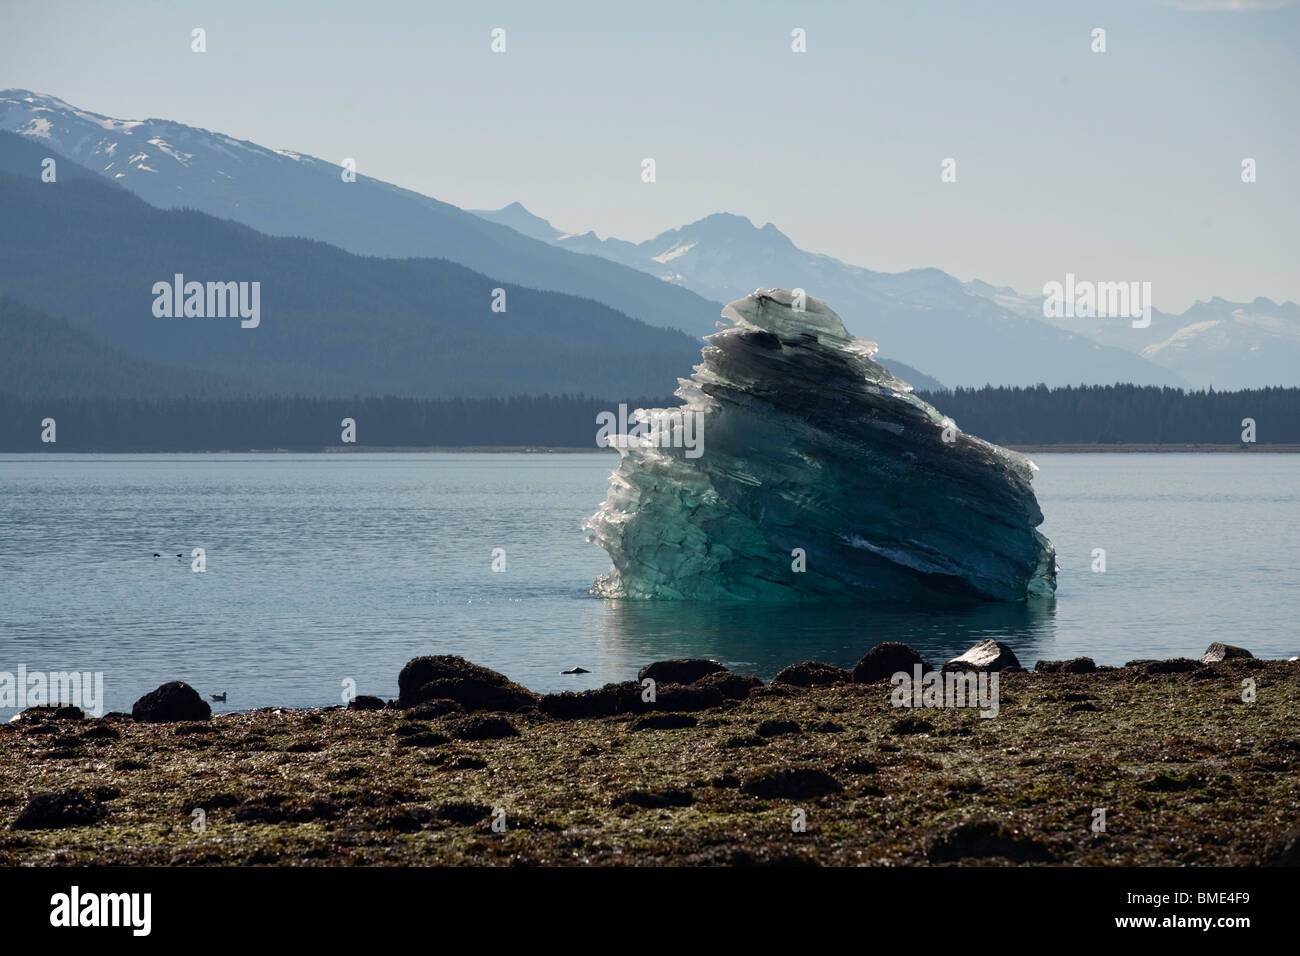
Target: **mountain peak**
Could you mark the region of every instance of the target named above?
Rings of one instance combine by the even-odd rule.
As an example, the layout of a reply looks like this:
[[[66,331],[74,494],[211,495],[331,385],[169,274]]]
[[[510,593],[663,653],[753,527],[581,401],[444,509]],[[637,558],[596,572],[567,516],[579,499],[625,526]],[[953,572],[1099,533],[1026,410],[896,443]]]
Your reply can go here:
[[[532,213],[517,200],[497,210],[468,210],[474,214],[484,219],[509,227],[526,236],[548,242],[562,235],[562,231],[552,226],[549,221]]]
[[[681,232],[702,232],[715,235],[747,235],[759,230],[748,217],[725,212],[718,212],[710,215],[682,227]]]

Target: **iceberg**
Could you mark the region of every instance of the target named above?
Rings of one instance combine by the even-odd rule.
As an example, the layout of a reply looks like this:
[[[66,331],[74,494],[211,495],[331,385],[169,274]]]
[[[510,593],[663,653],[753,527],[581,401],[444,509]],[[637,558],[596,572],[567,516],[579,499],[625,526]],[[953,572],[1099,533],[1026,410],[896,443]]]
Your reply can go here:
[[[690,379],[679,379],[679,408],[636,410],[637,427],[616,441],[621,456],[604,503],[583,525],[612,558],[612,568],[597,579],[590,593],[609,598],[697,600],[898,602],[936,604],[1023,600],[1055,593],[1056,560],[1052,545],[1036,528],[1044,519],[1030,484],[1035,465],[1023,456],[961,432],[956,424],[913,394],[911,387],[874,360],[877,344],[848,334],[839,316],[823,302],[798,290],[762,289],[729,305]],[[694,442],[681,440],[692,424]]]

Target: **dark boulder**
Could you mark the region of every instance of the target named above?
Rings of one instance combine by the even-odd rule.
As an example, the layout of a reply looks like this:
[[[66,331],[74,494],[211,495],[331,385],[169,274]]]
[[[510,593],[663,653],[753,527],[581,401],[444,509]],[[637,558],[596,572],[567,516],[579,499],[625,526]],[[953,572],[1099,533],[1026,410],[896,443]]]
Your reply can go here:
[[[637,696],[637,706],[643,710],[677,711],[684,712],[704,710],[721,705],[725,699],[721,691],[716,687],[694,684],[690,685],[668,684],[657,687],[655,701],[647,703]]]
[[[785,667],[773,678],[772,683],[807,687],[824,687],[853,681],[853,673],[847,670],[827,663],[813,661],[806,661]]]
[[[565,720],[606,717],[639,710],[642,706],[641,701],[642,687],[633,681],[607,684],[600,688],[581,692],[567,692],[545,695],[537,702],[540,711],[556,719]]]
[[[555,719],[567,720],[664,711],[690,712],[720,706],[727,698],[721,688],[722,684],[711,680],[703,680],[691,685],[672,684],[656,684],[653,702],[644,700],[643,696],[647,689],[635,681],[609,684],[594,690],[544,695],[538,702],[538,709]],[[748,681],[745,686],[752,687]]]
[[[710,674],[726,670],[719,662],[707,659],[673,659],[651,663],[645,666],[638,672],[638,680],[652,679],[659,684],[690,684]]]
[[[211,718],[211,708],[193,688],[185,682],[174,681],[164,684],[137,700],[132,709],[133,720],[144,722],[166,722],[204,720]]]
[[[465,712],[465,708],[455,700],[441,699],[437,699],[421,703],[408,709],[407,716],[411,719],[427,719],[441,717],[450,714],[461,714]]]
[[[896,720],[893,724],[890,732],[895,735],[911,735],[931,733],[935,727],[929,722],[923,719],[909,715]]]
[[[976,644],[963,654],[948,661],[942,668],[943,672],[962,671],[1000,671],[1013,668],[1020,669],[1021,665],[1012,649],[1006,644],[991,639],[987,639]]]
[[[1171,659],[1147,662],[1144,667],[1145,674],[1154,675],[1191,672],[1199,669],[1201,665],[1199,661],[1186,658]]]
[[[484,716],[479,715],[467,717],[456,723],[452,729],[452,734],[457,740],[476,741],[499,739],[519,736],[518,730],[506,718],[499,716]]]
[[[742,700],[748,697],[753,688],[765,686],[761,679],[752,675],[733,674],[727,670],[710,674],[694,682],[692,686],[699,688],[716,688],[727,700]]]
[[[445,801],[438,804],[433,811],[434,815],[441,820],[462,825],[471,825],[484,820],[493,814],[493,808],[487,805],[464,801]]]
[[[1004,858],[1013,862],[1050,862],[1055,856],[1051,848],[1042,842],[1025,836],[996,821],[978,820],[958,824],[939,834],[929,847],[928,858],[931,863],[955,862],[966,859]]]
[[[798,723],[792,720],[769,719],[761,722],[756,729],[757,735],[764,738],[800,733],[801,729]]]
[[[12,823],[12,829],[21,830],[55,829],[87,825],[97,822],[107,815],[107,808],[94,800],[91,794],[77,788],[51,792],[38,793],[29,800]]]
[[[764,770],[744,780],[740,789],[744,793],[766,799],[780,798],[799,799],[810,799],[842,791],[844,787],[834,777],[822,770],[809,767],[791,767]]]
[[[888,678],[900,671],[912,676],[915,664],[920,664],[923,672],[928,672],[930,668],[917,652],[908,645],[898,642],[889,641],[877,644],[862,657],[852,671],[852,680],[856,683],[869,683]]]
[[[366,695],[359,695],[350,700],[347,706],[347,710],[382,710],[385,706],[385,702],[380,698],[376,696]]]
[[[472,663],[462,657],[450,655],[416,657],[405,665],[399,675],[399,705],[408,708],[430,700],[453,700],[468,710],[488,710],[517,711],[534,707],[538,698],[525,688],[511,681],[502,674]]]
[[[46,705],[28,707],[18,715],[18,719],[23,722],[53,720],[81,720],[85,718],[85,714],[79,707],[72,705]]]

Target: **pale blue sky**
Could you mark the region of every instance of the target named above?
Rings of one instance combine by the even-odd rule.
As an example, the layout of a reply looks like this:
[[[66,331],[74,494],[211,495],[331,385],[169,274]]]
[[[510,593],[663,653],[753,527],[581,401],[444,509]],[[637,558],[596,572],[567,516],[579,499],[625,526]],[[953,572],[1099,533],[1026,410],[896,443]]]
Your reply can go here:
[[[1031,292],[1071,271],[1083,278],[1151,280],[1156,307],[1179,311],[1199,297],[1300,299],[1300,2],[1126,0],[1089,4],[1028,0],[885,3],[577,2],[88,2],[4,0],[0,8],[0,85],[51,93],[85,109],[123,118],[163,117],[335,161],[355,156],[360,171],[468,208],[496,208],[516,199],[563,228],[637,240],[721,210],[773,222],[800,246],[880,271],[930,266]],[[639,163],[648,155],[657,161],[658,182],[642,184]],[[207,29],[208,53],[190,53],[190,29]],[[489,52],[491,28],[507,29],[507,54]],[[1259,182],[1240,182],[1241,159],[1257,159]],[[807,29],[808,53],[789,51],[793,27]],[[1090,52],[1092,28],[1107,29],[1107,53]],[[957,183],[939,182],[944,157],[957,159]]]

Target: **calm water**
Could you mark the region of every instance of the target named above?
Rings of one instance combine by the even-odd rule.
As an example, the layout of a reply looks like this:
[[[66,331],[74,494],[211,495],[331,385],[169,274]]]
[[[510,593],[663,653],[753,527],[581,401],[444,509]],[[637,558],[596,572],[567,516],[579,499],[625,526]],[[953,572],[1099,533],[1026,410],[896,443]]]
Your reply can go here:
[[[783,609],[600,601],[585,590],[609,562],[578,527],[603,497],[614,458],[604,454],[520,455],[105,455],[0,455],[0,670],[103,670],[108,709],[127,709],[139,695],[168,680],[185,679],[205,694],[227,692],[223,710],[339,703],[344,679],[355,679],[358,692],[392,697],[402,663],[419,654],[456,652],[537,690],[582,689],[633,677],[642,663],[670,656],[710,656],[767,678],[787,663],[813,658],[850,666],[875,642],[897,638],[939,662],[990,635],[1013,645],[1023,662],[1086,655],[1108,665],[1140,657],[1198,656],[1214,639],[1245,645],[1260,656],[1289,657],[1298,652],[1300,455],[1162,454],[1037,455],[1036,488],[1062,568],[1056,600],[1033,606],[991,606],[964,613],[908,613],[802,606]],[[197,546],[206,549],[207,572],[192,573],[189,554]],[[1106,549],[1107,573],[1092,573],[1093,548]],[[506,571],[491,571],[495,548],[505,549]],[[560,676],[576,664],[591,674]]]

